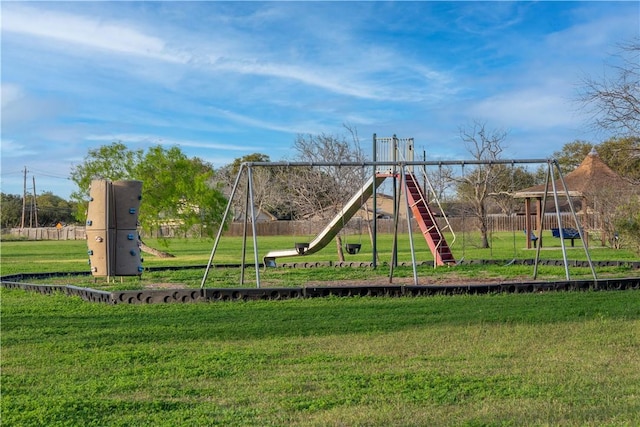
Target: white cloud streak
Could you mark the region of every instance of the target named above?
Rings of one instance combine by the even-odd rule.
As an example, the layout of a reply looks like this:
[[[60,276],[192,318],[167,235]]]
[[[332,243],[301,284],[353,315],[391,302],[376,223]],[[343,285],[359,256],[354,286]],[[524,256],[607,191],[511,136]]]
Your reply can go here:
[[[577,114],[574,107],[569,99],[561,94],[552,91],[548,88],[539,88],[531,87],[503,93],[484,99],[470,107],[469,114],[473,117],[480,118],[505,127],[539,131],[561,128],[572,129],[578,128],[585,119]]]
[[[111,23],[78,15],[13,5],[7,8],[6,3],[3,7],[2,26],[2,31],[54,40],[61,42],[70,43],[91,48],[171,62],[184,63],[189,60],[189,55],[169,51],[165,42],[159,38],[147,35],[137,30],[118,23]]]
[[[224,52],[229,49],[218,46],[215,54],[196,46],[183,45],[169,48],[169,43],[159,37],[148,34],[125,23],[94,19],[86,16],[15,5],[3,8],[2,31],[41,38],[53,42],[72,44],[86,48],[179,64],[203,67],[211,72],[222,72],[275,78],[293,81],[340,95],[368,100],[385,101],[413,101],[433,97],[423,90],[410,93],[397,84],[381,84],[380,78],[372,81],[370,76],[374,74],[403,75],[403,79],[420,79],[432,94],[440,91],[451,80],[446,75],[418,64],[412,66],[389,52],[384,52],[385,60],[360,65],[353,63],[347,65],[342,61],[331,66],[314,63],[292,63],[284,59],[279,63],[262,58],[263,52]],[[354,53],[345,52],[354,62]],[[83,52],[68,52],[73,55],[81,55]]]
[[[127,143],[131,143],[147,145],[180,146],[195,148],[227,150],[232,151],[243,151],[256,149],[256,147],[236,144],[229,144],[210,142],[195,141],[183,139],[173,139],[155,135],[135,134],[95,134],[86,136],[85,140],[89,141],[106,142],[122,141]]]
[[[9,158],[14,158],[26,156],[33,156],[38,154],[37,151],[24,145],[9,139],[0,139],[0,145],[2,152],[2,159]]]

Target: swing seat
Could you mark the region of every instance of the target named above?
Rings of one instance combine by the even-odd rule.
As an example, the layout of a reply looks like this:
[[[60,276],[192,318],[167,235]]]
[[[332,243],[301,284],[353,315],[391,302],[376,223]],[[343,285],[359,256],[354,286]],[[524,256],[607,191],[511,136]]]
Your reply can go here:
[[[303,243],[295,243],[295,248],[297,252],[299,255],[303,255],[309,247],[309,243],[305,243],[307,242]]]
[[[346,250],[349,254],[353,255],[357,254],[360,250],[361,248],[361,244],[346,244],[345,246]]]

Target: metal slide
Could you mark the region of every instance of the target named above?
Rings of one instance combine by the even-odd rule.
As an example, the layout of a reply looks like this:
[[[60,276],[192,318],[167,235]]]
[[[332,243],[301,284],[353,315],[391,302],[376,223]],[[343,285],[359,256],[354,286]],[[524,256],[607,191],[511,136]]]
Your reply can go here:
[[[298,249],[291,249],[271,251],[264,256],[263,260],[266,267],[276,267],[275,259],[285,257],[302,256],[312,254],[319,251],[327,245],[353,216],[373,193],[374,189],[378,187],[386,178],[386,176],[375,176],[375,186],[373,175],[363,186],[345,205],[332,220],[314,239],[304,251],[299,252]]]

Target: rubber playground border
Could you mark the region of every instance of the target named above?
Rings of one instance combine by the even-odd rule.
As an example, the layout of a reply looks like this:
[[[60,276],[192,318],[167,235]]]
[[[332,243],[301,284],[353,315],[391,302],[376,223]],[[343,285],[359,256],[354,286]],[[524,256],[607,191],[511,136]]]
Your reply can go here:
[[[593,291],[640,290],[640,277],[546,281],[510,281],[491,283],[477,283],[469,282],[457,284],[429,285],[383,285],[366,283],[355,285],[243,288],[213,288],[157,289],[122,291],[106,291],[70,285],[29,284],[29,280],[43,280],[48,278],[70,276],[89,276],[91,272],[50,272],[48,273],[21,273],[0,277],[1,286],[7,289],[18,289],[48,295],[59,293],[69,296],[78,297],[87,302],[114,304],[190,303],[199,302],[244,301],[253,300],[283,300],[295,298],[314,298],[334,296],[341,297],[401,297],[405,296],[414,297],[440,295],[482,294],[503,293],[527,293],[561,291]],[[352,262],[333,263],[329,262],[319,263],[297,263],[281,264],[282,268],[349,267],[370,267],[372,263]],[[597,267],[622,266],[640,270],[640,262],[618,261],[601,261],[592,263]],[[206,266],[148,268],[148,271],[156,271],[206,268]],[[504,264],[506,261],[486,260],[471,260],[462,263],[467,264]],[[538,265],[564,265],[562,260],[541,260]],[[533,265],[534,260],[513,260],[508,262],[512,264]],[[568,265],[578,267],[588,267],[587,261],[571,261]],[[239,265],[216,265],[216,268],[239,268]]]

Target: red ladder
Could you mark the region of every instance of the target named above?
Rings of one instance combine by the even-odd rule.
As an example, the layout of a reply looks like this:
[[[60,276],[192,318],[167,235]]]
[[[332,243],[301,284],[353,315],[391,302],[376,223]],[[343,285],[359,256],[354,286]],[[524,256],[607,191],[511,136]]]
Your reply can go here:
[[[411,210],[434,257],[436,265],[443,266],[441,265],[455,264],[455,260],[447,242],[438,225],[432,211],[427,202],[422,190],[418,184],[413,174],[409,173],[405,177],[405,186],[407,193]]]

